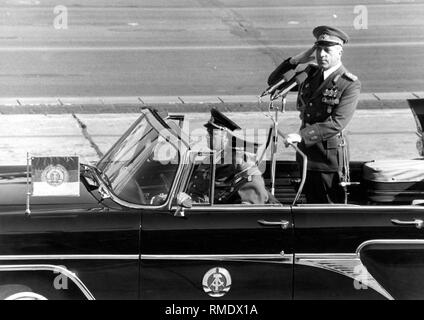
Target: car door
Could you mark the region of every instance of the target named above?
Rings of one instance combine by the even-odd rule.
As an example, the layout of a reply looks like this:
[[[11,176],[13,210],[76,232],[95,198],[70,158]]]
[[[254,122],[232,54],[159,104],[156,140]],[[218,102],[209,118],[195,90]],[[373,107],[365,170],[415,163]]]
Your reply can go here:
[[[209,199],[213,199],[210,193],[204,200],[194,203],[192,207],[184,210],[184,215],[179,212],[180,208],[174,206],[170,209],[153,212],[142,212],[141,237],[141,277],[140,290],[142,299],[291,299],[293,286],[293,226],[290,207],[279,205],[253,205],[231,204],[214,205]],[[186,175],[188,180],[198,173],[195,169],[191,173],[187,165]],[[187,191],[188,184],[182,183],[180,191]]]
[[[9,292],[4,297],[24,291],[30,291],[49,299],[138,299],[139,261],[139,236],[140,214],[117,205],[107,199],[99,202],[100,196],[93,197],[81,183],[81,195],[75,198],[59,197],[43,197],[31,199],[31,214],[25,214],[25,206],[22,204],[27,185],[12,180],[0,186],[2,197],[0,201],[0,283],[0,293]],[[96,190],[91,193],[97,194]]]
[[[422,244],[395,245],[399,240],[412,239],[424,239],[424,232],[422,228],[422,222],[424,218],[424,207],[411,205],[385,206],[334,205],[311,205],[298,205],[293,207],[293,214],[295,226],[295,270],[294,297],[298,299],[320,298],[343,299],[372,299],[405,297],[404,292],[398,292],[399,288],[392,282],[399,283],[405,282],[404,278],[393,279],[396,271],[401,278],[407,272],[413,279],[423,279],[415,276],[424,272],[423,258],[416,253],[423,253]],[[420,280],[419,284],[424,285],[424,281]],[[394,272],[388,274],[389,269]]]

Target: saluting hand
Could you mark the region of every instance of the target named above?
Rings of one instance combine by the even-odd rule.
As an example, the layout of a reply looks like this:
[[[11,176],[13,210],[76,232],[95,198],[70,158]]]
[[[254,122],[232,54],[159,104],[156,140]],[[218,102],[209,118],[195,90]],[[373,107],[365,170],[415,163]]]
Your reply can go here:
[[[294,56],[290,59],[290,63],[293,64],[303,64],[308,63],[314,60],[315,60],[315,56],[313,55],[316,49],[316,45],[313,45],[312,47]]]

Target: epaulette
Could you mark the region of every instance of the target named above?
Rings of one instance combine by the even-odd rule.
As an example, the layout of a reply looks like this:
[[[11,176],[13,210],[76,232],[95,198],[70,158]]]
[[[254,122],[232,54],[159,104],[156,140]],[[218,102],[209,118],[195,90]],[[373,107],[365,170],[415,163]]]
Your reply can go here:
[[[349,72],[345,72],[344,75],[347,78],[352,81],[357,81],[358,79],[358,77],[353,74]]]

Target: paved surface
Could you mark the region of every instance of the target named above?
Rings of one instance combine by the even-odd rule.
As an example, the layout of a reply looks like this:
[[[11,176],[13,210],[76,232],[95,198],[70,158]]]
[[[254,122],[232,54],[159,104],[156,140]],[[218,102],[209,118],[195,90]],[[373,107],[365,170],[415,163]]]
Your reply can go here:
[[[264,0],[259,2],[252,0],[115,0],[65,0],[60,2],[67,10],[67,29],[54,28],[58,13],[54,13],[57,0],[5,0],[0,3],[0,123],[0,164],[25,163],[26,151],[35,154],[78,154],[86,162],[96,161],[138,116],[139,107],[148,105],[177,112],[201,112],[186,114],[192,130],[201,127],[208,117],[207,110],[215,104],[227,111],[240,111],[229,115],[246,128],[265,128],[270,125],[265,116],[243,111],[257,111],[257,96],[265,87],[267,75],[286,57],[306,48],[313,42],[311,31],[314,26],[324,24],[340,26],[351,35],[351,41],[344,51],[344,64],[361,79],[363,86],[359,109],[351,125],[352,159],[365,160],[380,158],[415,158],[415,125],[405,99],[424,97],[423,67],[424,63],[424,0],[365,0],[361,2],[368,14],[368,29],[354,29],[355,5],[339,0],[308,1],[304,0]],[[286,112],[280,127],[285,132],[296,131],[299,123],[297,112]],[[281,147],[279,158],[293,158],[293,152]],[[288,110],[294,110],[294,96],[289,96]]]
[[[139,115],[135,113],[122,113],[118,114],[78,114],[44,115],[40,114],[8,115],[1,115],[0,136],[0,165],[17,164],[25,164],[27,151],[33,155],[79,155],[84,163],[97,161],[102,153],[106,152],[111,146]],[[417,139],[414,120],[410,111],[406,109],[394,110],[358,110],[355,115],[349,128],[351,147],[352,160],[397,159],[407,159],[416,158],[418,154],[415,148],[415,143]],[[270,127],[270,120],[260,113],[256,112],[232,113],[228,111],[227,115],[239,124],[243,128],[260,128],[264,129]],[[194,134],[191,138],[195,139],[205,133],[202,126],[209,117],[209,113],[189,113],[185,115],[189,125],[188,132]],[[299,121],[298,112],[286,112],[281,118],[279,128],[286,133],[298,131]],[[294,153],[280,145],[278,159],[294,159]]]
[[[311,31],[314,26],[321,24],[339,25],[351,35],[351,43],[346,48],[344,54],[345,65],[362,80],[364,93],[423,91],[424,39],[424,0],[365,0],[354,4],[339,0],[310,1],[304,0],[281,1],[277,0],[177,0],[120,0],[116,1],[100,0],[7,0],[0,3],[0,96],[16,98],[32,97],[174,96],[197,95],[219,96],[234,95],[256,95],[264,88],[267,76],[284,58],[304,49],[314,41]],[[58,29],[53,26],[57,16],[52,9],[60,3],[68,9],[68,29]],[[367,29],[356,30],[353,23],[359,14],[354,12],[357,4],[365,6],[368,16]]]
[[[269,96],[258,99],[258,95],[239,95],[199,96],[188,95],[184,96],[142,96],[120,97],[41,97],[19,98],[0,98],[0,114],[52,114],[75,113],[137,113],[143,107],[149,107],[170,112],[208,112],[213,107],[234,112],[242,112],[264,110],[269,109]],[[424,92],[393,92],[389,93],[360,93],[357,109],[396,109],[409,108],[408,99],[424,99]],[[296,110],[297,93],[291,91],[287,98],[286,111],[292,111]],[[273,103],[281,107],[281,98]]]

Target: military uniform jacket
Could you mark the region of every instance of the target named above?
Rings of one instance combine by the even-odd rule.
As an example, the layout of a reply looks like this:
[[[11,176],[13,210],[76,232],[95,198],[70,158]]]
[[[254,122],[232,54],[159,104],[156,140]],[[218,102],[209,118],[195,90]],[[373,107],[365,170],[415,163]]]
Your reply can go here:
[[[317,66],[311,65],[307,78],[304,83],[299,86],[298,91],[297,107],[300,112],[300,116],[302,123],[300,130],[302,141],[298,147],[308,156],[308,170],[334,172],[342,170],[343,163],[342,146],[343,139],[342,132],[345,128],[352,118],[357,105],[360,92],[361,85],[359,80],[342,66],[328,76],[326,80],[321,83],[321,71]],[[281,79],[283,74],[297,66],[290,63],[288,58],[270,75],[268,82],[270,85],[275,83]]]
[[[255,163],[249,160],[249,156],[245,153],[239,153],[230,149],[226,152],[230,155],[229,159],[220,158],[215,160],[217,162],[215,172],[215,194],[214,203],[218,204],[227,203],[227,197],[234,191],[234,187],[238,185],[240,190],[253,189],[257,195],[240,191],[239,194],[241,200],[250,203],[264,203],[268,201],[268,194],[262,174],[260,170]],[[197,173],[191,183],[189,195],[197,199],[201,198],[208,193],[209,187],[210,169],[210,165],[208,164],[202,168],[204,174]],[[226,160],[230,160],[231,163],[226,163]]]

